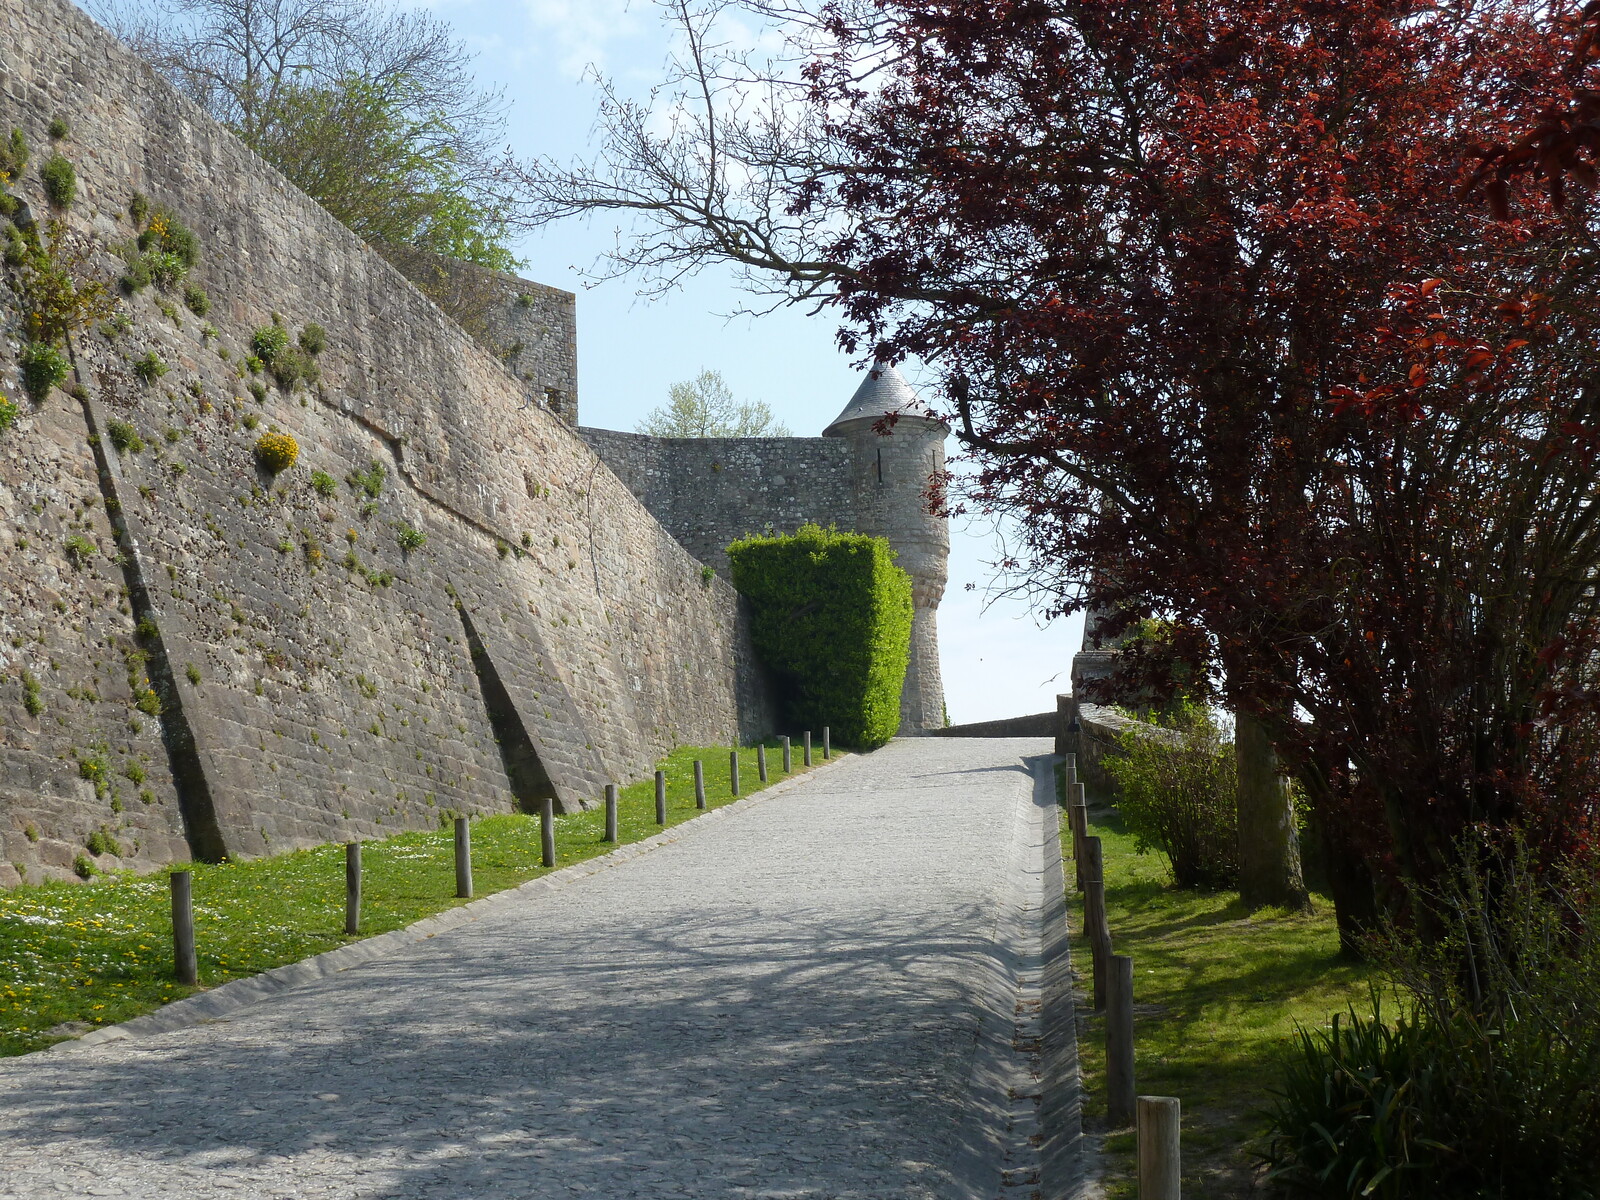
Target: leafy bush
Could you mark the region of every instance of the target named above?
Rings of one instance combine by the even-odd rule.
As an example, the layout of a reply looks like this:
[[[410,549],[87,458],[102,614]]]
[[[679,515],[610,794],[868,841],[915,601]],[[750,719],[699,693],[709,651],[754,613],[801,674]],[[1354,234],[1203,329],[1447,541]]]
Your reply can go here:
[[[145,443],[131,423],[113,418],[107,425],[107,436],[119,453],[140,452],[145,448]]]
[[[18,406],[6,396],[0,393],[0,433],[8,430],[14,423],[19,413]]]
[[[370,498],[375,500],[381,495],[386,478],[386,469],[382,463],[373,459],[365,471],[353,470],[347,475],[346,481],[351,488],[363,492]]]
[[[75,198],[77,185],[75,171],[71,162],[61,155],[55,154],[40,167],[40,176],[47,198],[52,205],[58,208],[68,208]]]
[[[199,250],[198,238],[167,207],[156,207],[151,216],[149,225],[138,237],[137,246],[142,251],[173,256],[182,273],[186,273],[198,262]]]
[[[278,432],[269,432],[262,435],[258,440],[255,447],[255,454],[257,459],[265,469],[274,474],[279,473],[293,466],[298,457],[299,449],[297,441],[289,434]]]
[[[1330,1034],[1304,1032],[1275,1109],[1269,1157],[1280,1181],[1317,1196],[1477,1200],[1481,1197],[1594,1197],[1600,1194],[1600,1091],[1593,1082],[1600,1076],[1600,908],[1593,865],[1563,864],[1540,871],[1532,852],[1517,842],[1502,852],[1467,846],[1438,888],[1421,893],[1416,920],[1428,937],[1391,928],[1371,948],[1406,1005],[1394,1029],[1381,1029],[1380,1013]]]
[[[1180,704],[1165,716],[1170,725],[1123,733],[1117,754],[1104,763],[1120,790],[1119,809],[1141,852],[1154,848],[1167,855],[1177,886],[1226,888],[1238,883],[1237,789],[1233,746],[1222,741],[1221,733],[1209,711],[1199,704]]]
[[[166,363],[152,350],[133,362],[133,370],[137,377],[147,384],[152,384],[167,373],[169,369]]]
[[[135,192],[130,200],[128,211],[129,215],[136,225],[142,225],[149,213],[149,201],[143,194]]]
[[[188,284],[184,290],[184,303],[195,315],[203,317],[209,312],[210,306],[209,296],[203,287],[193,284]],[[215,336],[215,331],[210,329],[210,336]]]
[[[12,127],[8,138],[0,142],[0,175],[4,175],[6,183],[17,178],[25,167],[29,159],[29,149],[25,136],[20,128]]]
[[[313,358],[297,347],[289,346],[279,351],[268,365],[279,387],[288,392],[299,381],[315,382],[320,377],[320,370]]]
[[[70,371],[70,364],[65,356],[53,346],[43,342],[29,342],[23,349],[19,357],[23,387],[31,400],[36,404],[42,404],[52,389],[64,382]]]
[[[733,584],[753,602],[755,649],[782,686],[787,719],[796,727],[817,729],[828,724],[839,743],[863,747],[878,746],[896,734],[900,719],[900,697],[909,658],[912,606],[910,577],[893,563],[894,555],[885,539],[804,525],[792,536],[754,536],[736,541],[728,548]]]
[[[51,120],[47,129],[48,136],[55,141],[67,138],[70,133],[70,127],[67,121],[59,116]]]
[[[312,470],[310,478],[311,487],[319,494],[326,497],[334,495],[337,489],[337,481],[329,474],[320,470]]]
[[[325,330],[320,325],[312,323],[305,326],[301,331],[298,339],[301,349],[313,356],[320,354],[326,347],[327,342]]]
[[[401,522],[398,527],[396,537],[399,545],[405,552],[418,549],[425,544],[427,539],[426,534],[417,529],[408,522]]]
[[[86,842],[86,848],[93,854],[97,856],[108,854],[118,856],[122,855],[122,847],[106,829],[102,828],[92,832]]]
[[[271,366],[277,357],[287,348],[289,335],[287,329],[280,324],[274,323],[257,328],[252,335],[250,345],[251,353],[267,366]]]

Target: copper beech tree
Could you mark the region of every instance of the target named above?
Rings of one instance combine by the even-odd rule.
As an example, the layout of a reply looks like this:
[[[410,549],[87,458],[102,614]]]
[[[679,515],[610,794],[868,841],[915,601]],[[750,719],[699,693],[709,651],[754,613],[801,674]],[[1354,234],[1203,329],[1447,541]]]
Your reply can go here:
[[[768,138],[746,110],[728,129],[739,167],[718,177],[692,145],[613,138],[609,174],[549,171],[541,180],[546,214],[617,206],[619,181],[656,226],[631,263],[729,257],[837,310],[847,350],[930,363],[975,472],[948,501],[1015,514],[1026,539],[1015,564],[1055,612],[1087,606],[1166,617],[1214,661],[1219,695],[1267,738],[1308,787],[1349,947],[1376,909],[1433,880],[1468,830],[1492,839],[1524,827],[1552,854],[1585,840],[1595,821],[1595,564],[1600,561],[1597,263],[1587,196],[1556,209],[1531,175],[1508,175],[1520,218],[1510,223],[1460,199],[1485,161],[1469,147],[1511,143],[1524,128],[1527,81],[1553,78],[1567,51],[1542,0],[882,0],[783,15],[811,32],[805,117],[786,93]],[[655,186],[666,163],[684,186]],[[686,136],[719,128],[711,111]]]

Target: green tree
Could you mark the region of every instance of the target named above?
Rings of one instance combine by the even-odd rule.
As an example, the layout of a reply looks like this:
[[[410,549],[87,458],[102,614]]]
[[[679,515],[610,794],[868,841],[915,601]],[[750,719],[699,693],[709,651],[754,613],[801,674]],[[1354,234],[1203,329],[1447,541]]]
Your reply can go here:
[[[667,403],[654,409],[637,427],[637,432],[663,437],[791,437],[791,431],[777,419],[769,406],[763,401],[738,402],[718,371],[702,370],[693,380],[680,382],[671,386]]]

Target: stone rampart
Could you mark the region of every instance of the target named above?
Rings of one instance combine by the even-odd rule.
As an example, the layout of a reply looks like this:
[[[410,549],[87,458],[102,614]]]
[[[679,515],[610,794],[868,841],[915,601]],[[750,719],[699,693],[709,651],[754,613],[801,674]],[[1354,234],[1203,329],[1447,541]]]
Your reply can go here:
[[[200,238],[194,279],[211,297],[206,318],[186,310],[180,293],[152,288],[118,303],[124,316],[73,335],[79,398],[57,389],[0,438],[0,883],[65,874],[86,854],[100,867],[269,852],[314,842],[436,825],[445,814],[505,811],[553,794],[564,809],[592,800],[608,780],[640,777],[669,746],[765,733],[771,721],[736,593],[692,558],[558,415],[526,400],[526,383],[446,317],[402,276],[64,0],[0,0],[0,126],[24,130],[35,159],[12,190],[45,215],[36,166],[51,150],[45,127],[60,116],[72,131],[56,148],[76,165],[79,192],[64,237],[88,253],[82,272],[113,281],[125,268],[113,250],[137,235],[128,207],[135,192],[170,210]],[[313,322],[327,330],[318,383],[284,388],[244,367],[253,331],[276,316],[293,334]],[[256,463],[255,442],[273,428],[298,439],[299,462],[275,477]],[[22,341],[15,298],[7,293],[0,391],[20,399],[15,357]],[[136,432],[143,449],[114,447],[111,422]]]

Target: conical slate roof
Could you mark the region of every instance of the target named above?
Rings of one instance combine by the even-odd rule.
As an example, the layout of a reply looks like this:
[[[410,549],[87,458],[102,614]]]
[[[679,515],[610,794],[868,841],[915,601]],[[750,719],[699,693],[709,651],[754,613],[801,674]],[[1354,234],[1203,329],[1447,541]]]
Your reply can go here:
[[[920,399],[895,367],[876,362],[842,412],[823,432],[823,436],[839,436],[860,428],[869,428],[889,413],[898,413],[903,417],[944,424]]]

